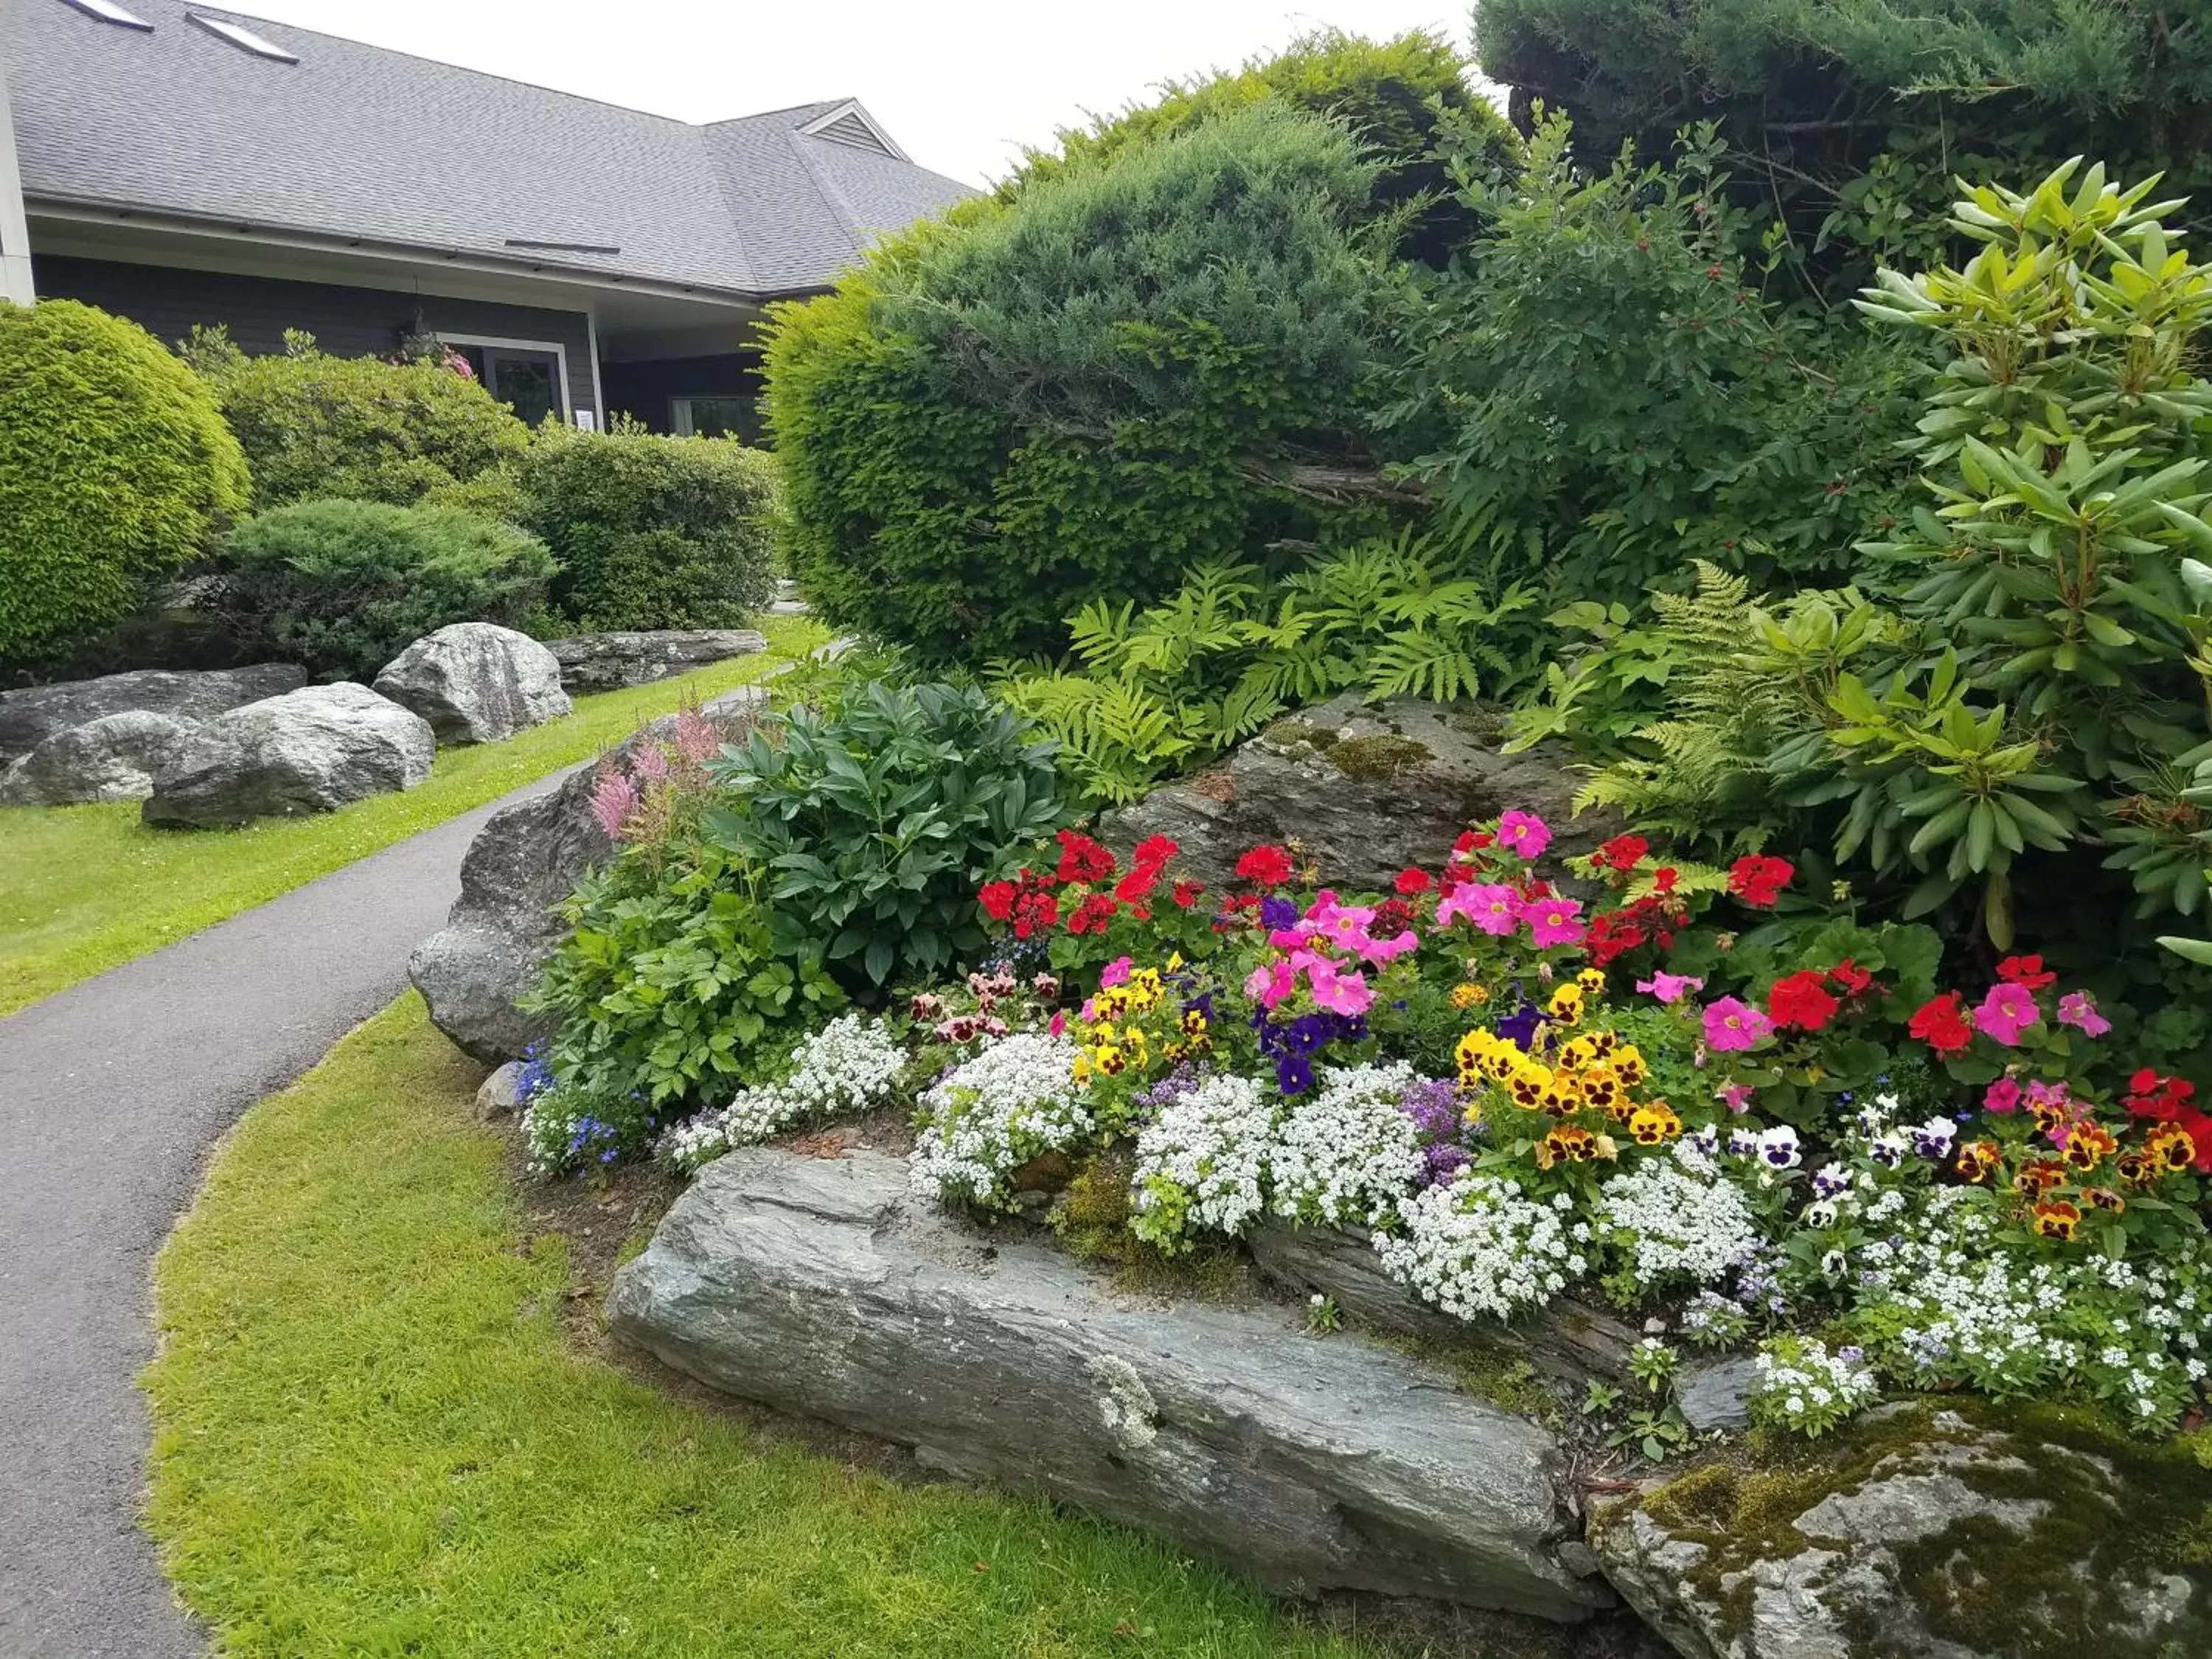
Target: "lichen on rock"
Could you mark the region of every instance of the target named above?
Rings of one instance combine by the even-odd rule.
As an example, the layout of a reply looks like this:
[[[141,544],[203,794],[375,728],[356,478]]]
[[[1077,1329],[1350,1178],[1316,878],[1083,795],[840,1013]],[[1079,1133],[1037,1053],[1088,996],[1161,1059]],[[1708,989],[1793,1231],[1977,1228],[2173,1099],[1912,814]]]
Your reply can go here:
[[[1879,1412],[1843,1440],[1785,1449],[1761,1442],[1653,1488],[1599,1516],[1589,1540],[1622,1595],[1689,1659],[1877,1659],[1926,1655],[1942,1659],[2039,1659],[2095,1648],[2110,1659],[2173,1659],[2212,1651],[2212,1558],[2205,1529],[2212,1479],[2188,1445],[2150,1446],[2112,1437],[2078,1414],[1965,1402],[1952,1409],[1908,1401]]]

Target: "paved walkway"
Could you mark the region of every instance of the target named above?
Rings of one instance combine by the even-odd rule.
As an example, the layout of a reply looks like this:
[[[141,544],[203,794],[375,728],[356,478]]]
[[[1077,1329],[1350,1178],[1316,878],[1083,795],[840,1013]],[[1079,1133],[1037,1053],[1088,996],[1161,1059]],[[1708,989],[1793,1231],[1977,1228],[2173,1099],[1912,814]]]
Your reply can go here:
[[[545,780],[185,939],[0,1019],[0,1659],[188,1659],[205,1644],[176,1607],[139,1520],[149,1424],[132,1378],[153,1354],[149,1275],[155,1253],[198,1188],[210,1148],[246,1107],[309,1069],[343,1034],[401,993],[410,951],[444,923],[467,843],[491,811],[558,781]]]

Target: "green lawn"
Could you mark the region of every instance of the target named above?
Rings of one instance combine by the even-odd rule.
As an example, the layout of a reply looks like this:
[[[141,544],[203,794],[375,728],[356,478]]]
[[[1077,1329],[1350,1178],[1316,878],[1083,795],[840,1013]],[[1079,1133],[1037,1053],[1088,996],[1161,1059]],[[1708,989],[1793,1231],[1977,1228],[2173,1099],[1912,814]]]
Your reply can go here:
[[[156,1431],[149,1522],[174,1581],[229,1654],[716,1659],[1078,1658],[1352,1659],[1366,1650],[1296,1624],[1256,1594],[1133,1533],[1055,1514],[1047,1504],[947,1487],[910,1488],[759,1435],[730,1419],[672,1400],[564,1346],[557,1313],[572,1271],[558,1235],[522,1237],[499,1142],[469,1121],[474,1069],[434,1034],[412,994],[348,1037],[313,1074],[246,1115],[155,1269],[162,1353],[145,1375]]]
[[[575,713],[498,744],[442,750],[429,780],[412,791],[375,798],[336,813],[298,819],[263,821],[242,830],[155,830],[143,826],[136,802],[59,808],[0,808],[0,1015],[219,921],[553,771],[590,757],[651,718],[674,709],[684,695],[707,699],[822,642],[827,632],[805,618],[769,618],[769,652],[645,687],[577,699]]]

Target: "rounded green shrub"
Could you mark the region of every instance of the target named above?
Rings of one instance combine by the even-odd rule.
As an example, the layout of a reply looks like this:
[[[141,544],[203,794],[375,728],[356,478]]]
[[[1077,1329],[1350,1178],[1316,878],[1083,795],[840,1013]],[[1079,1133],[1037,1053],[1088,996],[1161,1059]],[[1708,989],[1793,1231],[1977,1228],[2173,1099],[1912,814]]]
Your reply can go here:
[[[561,567],[550,593],[554,609],[570,625],[589,630],[726,627],[738,624],[769,603],[774,587],[769,551],[778,478],[774,457],[726,439],[665,437],[629,426],[597,434],[548,427],[539,433],[519,466],[526,525],[550,544]]]
[[[314,349],[311,336],[294,333],[286,354],[250,357],[210,334],[197,337],[189,348],[252,465],[258,505],[267,508],[308,500],[343,499],[410,505],[468,483],[520,455],[529,447],[529,429],[478,383],[435,362],[336,357]]]
[[[33,660],[58,654],[126,616],[149,585],[203,552],[228,520],[248,504],[247,465],[204,385],[138,325],[71,301],[49,301],[27,308],[0,303],[0,660]]]
[[[367,680],[413,641],[453,623],[479,620],[514,626],[540,603],[555,567],[542,542],[512,526],[448,507],[405,507],[362,501],[325,500],[290,505],[259,514],[239,526],[228,540],[222,606],[228,624],[242,642],[304,663],[317,672]]]
[[[1323,514],[1276,479],[1290,458],[1358,455],[1361,385],[1389,289],[1383,258],[1358,234],[1376,173],[1344,128],[1268,100],[1036,179],[1008,204],[973,209],[884,248],[830,295],[780,308],[768,356],[770,418],[786,483],[785,547],[794,573],[832,622],[873,631],[939,660],[1036,651],[1060,642],[1065,617],[1094,598],[1149,599],[1175,587],[1190,567],[1316,536]]]

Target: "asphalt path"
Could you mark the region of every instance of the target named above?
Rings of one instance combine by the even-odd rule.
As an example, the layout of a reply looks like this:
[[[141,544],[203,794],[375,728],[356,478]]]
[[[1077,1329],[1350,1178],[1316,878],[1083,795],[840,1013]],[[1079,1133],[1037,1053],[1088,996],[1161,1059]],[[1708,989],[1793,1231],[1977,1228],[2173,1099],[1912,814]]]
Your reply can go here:
[[[211,1148],[248,1106],[309,1070],[343,1035],[405,989],[405,963],[413,947],[444,924],[469,841],[492,811],[558,783],[557,774],[197,934],[0,1019],[0,1654],[6,1659],[183,1659],[205,1652],[206,1639],[175,1602],[141,1522],[150,1425],[133,1378],[154,1354],[149,1269],[157,1249],[199,1187]]]

